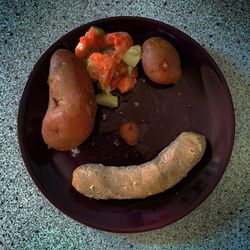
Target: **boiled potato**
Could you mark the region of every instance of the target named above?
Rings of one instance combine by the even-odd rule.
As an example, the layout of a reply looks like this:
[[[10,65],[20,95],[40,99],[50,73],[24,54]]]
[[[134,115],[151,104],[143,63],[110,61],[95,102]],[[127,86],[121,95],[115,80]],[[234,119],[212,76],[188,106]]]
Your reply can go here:
[[[181,77],[182,72],[181,67],[180,58],[178,53],[174,46],[166,40],[160,37],[151,37],[144,42],[142,48],[142,65],[145,73],[148,78],[154,82],[160,84],[165,84],[176,83]]]
[[[59,49],[53,54],[50,62],[50,66],[48,82],[49,86],[49,101],[48,108],[42,123],[42,135],[45,142],[48,146],[54,149],[64,151],[73,149],[78,146],[89,136],[93,129],[95,120],[96,106],[95,95],[93,85],[91,80],[84,65],[74,54],[67,50],[63,49]]]

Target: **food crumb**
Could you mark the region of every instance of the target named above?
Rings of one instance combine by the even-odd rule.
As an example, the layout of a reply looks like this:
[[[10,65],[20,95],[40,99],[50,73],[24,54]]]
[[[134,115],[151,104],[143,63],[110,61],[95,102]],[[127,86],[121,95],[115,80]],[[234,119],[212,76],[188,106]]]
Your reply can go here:
[[[177,95],[180,96],[181,94],[181,92],[177,92]]]
[[[80,152],[80,151],[77,147],[73,149],[71,149],[72,157],[73,157],[77,156]]]
[[[134,106],[137,107],[139,107],[140,103],[138,102],[134,102]]]
[[[102,120],[105,121],[107,117],[107,114],[102,114]]]
[[[122,115],[123,115],[123,111],[119,111],[119,114]]]
[[[193,106],[190,104],[188,104],[187,107],[190,108]]]
[[[113,143],[115,146],[119,146],[120,144],[118,140],[119,139],[115,139]]]

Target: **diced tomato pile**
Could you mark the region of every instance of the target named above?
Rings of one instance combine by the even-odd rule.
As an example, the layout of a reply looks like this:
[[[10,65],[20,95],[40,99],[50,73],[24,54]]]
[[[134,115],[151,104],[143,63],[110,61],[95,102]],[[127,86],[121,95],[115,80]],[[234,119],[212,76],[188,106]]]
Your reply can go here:
[[[122,60],[124,54],[133,44],[132,37],[128,33],[124,32],[120,32],[106,33],[101,29],[97,27],[91,27],[84,36],[80,37],[79,42],[75,49],[75,55],[80,58],[87,62],[87,69],[92,79],[97,80],[102,90],[110,89],[111,91],[118,90],[122,94],[132,90],[137,82],[138,72],[137,67],[132,68]]]
[[[107,89],[112,79],[115,66],[115,61],[113,57],[109,56],[106,54],[98,52],[93,52],[89,57],[87,63],[87,69],[89,73],[92,78],[98,80],[100,85],[103,90]]]

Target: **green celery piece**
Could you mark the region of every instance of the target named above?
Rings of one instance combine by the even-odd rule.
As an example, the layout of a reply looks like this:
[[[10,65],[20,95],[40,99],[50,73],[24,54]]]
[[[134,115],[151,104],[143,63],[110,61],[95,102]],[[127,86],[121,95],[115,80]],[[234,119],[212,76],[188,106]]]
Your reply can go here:
[[[122,58],[123,61],[128,65],[133,67],[133,68],[137,65],[141,58],[141,46],[139,45],[133,45],[135,46],[131,46],[124,54]]]
[[[128,66],[128,74],[131,75],[133,71],[134,67],[133,67],[129,65]]]
[[[114,108],[118,107],[118,96],[115,96],[111,94],[101,93],[103,94],[97,94],[96,97],[96,103],[100,105],[108,106],[109,107]]]
[[[107,87],[107,88],[102,91],[106,94],[110,94],[111,90],[110,86]]]

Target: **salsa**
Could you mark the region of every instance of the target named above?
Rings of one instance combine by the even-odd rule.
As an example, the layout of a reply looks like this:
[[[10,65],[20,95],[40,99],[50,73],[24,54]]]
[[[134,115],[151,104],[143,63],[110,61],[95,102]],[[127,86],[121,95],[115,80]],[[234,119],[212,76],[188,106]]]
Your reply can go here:
[[[115,90],[122,94],[127,93],[133,89],[137,82],[138,72],[137,65],[141,58],[141,49],[140,45],[134,45],[132,37],[126,32],[121,32],[105,33],[104,30],[98,27],[91,26],[84,36],[80,37],[79,42],[75,49],[75,55],[86,63],[87,70],[92,79],[98,82],[98,86],[102,92],[101,95],[108,95],[100,98],[100,93],[97,101],[102,99],[101,105],[105,105],[104,100],[108,100],[109,97],[114,96],[110,93]],[[112,107],[114,107],[114,102],[112,102]],[[110,106],[108,102],[106,106]]]

